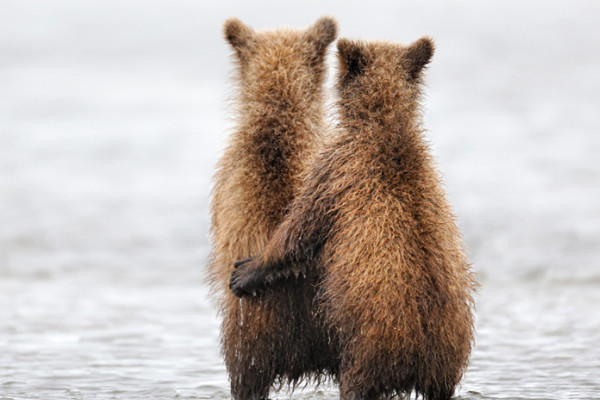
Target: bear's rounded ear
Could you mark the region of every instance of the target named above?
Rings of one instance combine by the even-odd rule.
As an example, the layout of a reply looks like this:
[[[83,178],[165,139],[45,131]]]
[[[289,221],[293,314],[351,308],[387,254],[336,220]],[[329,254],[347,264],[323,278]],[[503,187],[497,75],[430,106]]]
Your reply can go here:
[[[327,47],[334,41],[337,36],[337,22],[332,17],[321,17],[312,25],[306,30],[305,36],[308,41],[314,43],[317,54],[322,56],[326,51]]]
[[[415,79],[420,76],[420,74],[423,69],[430,61],[434,52],[434,44],[431,38],[423,37],[410,45],[406,51],[405,57],[408,62],[408,71],[409,79]]]
[[[231,18],[225,21],[223,30],[225,38],[237,53],[239,57],[242,57],[246,50],[250,45],[254,36],[254,32],[253,29],[245,25],[238,18]]]
[[[366,65],[366,56],[363,45],[358,41],[354,41],[343,38],[337,42],[338,55],[340,71],[339,72],[341,77],[348,78],[360,75]]]

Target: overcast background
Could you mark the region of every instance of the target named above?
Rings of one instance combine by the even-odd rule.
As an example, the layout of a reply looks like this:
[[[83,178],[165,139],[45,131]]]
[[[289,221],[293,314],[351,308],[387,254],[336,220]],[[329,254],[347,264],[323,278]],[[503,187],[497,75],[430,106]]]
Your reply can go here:
[[[482,287],[478,296],[478,343],[459,397],[466,399],[586,399],[600,397],[600,260],[600,23],[599,1],[365,1],[105,1],[85,2],[74,0],[40,1],[0,0],[0,399],[228,398],[227,377],[218,352],[218,321],[202,280],[209,246],[207,204],[214,165],[222,151],[231,122],[228,114],[230,50],[221,36],[222,21],[233,15],[257,29],[279,26],[305,27],[324,14],[337,17],[341,37],[410,42],[426,34],[435,38],[437,49],[427,75],[425,125]],[[294,398],[337,398],[334,386],[295,392]]]

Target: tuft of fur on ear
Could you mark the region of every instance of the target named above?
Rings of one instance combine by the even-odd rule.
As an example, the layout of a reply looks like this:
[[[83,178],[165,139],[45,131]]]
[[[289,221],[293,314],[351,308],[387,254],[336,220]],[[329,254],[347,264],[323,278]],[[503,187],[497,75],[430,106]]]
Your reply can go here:
[[[434,44],[431,38],[423,37],[409,46],[406,52],[405,57],[409,63],[408,71],[409,75],[409,79],[416,79],[420,74],[423,69],[430,61],[434,52]]]
[[[329,44],[334,41],[337,36],[337,22],[332,17],[321,17],[311,26],[307,30],[305,34],[307,39],[315,44],[317,53],[320,55],[324,54]]]
[[[347,77],[352,77],[361,74],[363,69],[366,64],[366,59],[362,45],[359,41],[354,41],[342,38],[337,42],[338,56],[340,63],[340,72]]]
[[[250,44],[254,35],[253,29],[242,23],[242,21],[236,18],[231,18],[225,21],[223,30],[225,38],[236,51],[241,58],[243,52]]]

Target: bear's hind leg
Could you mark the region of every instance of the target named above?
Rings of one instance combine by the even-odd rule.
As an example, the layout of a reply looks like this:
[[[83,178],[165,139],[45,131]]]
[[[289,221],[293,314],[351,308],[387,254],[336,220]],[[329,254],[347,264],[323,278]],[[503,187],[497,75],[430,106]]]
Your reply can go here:
[[[253,365],[243,365],[237,373],[230,370],[231,377],[231,395],[233,400],[267,400],[271,386],[274,379],[261,372]]]
[[[265,355],[255,354],[251,351],[243,351],[236,354],[225,354],[225,362],[230,378],[232,399],[239,400],[266,400],[269,394],[270,388],[275,378],[268,368],[264,369],[263,363],[269,363]],[[251,344],[249,338],[243,338],[245,347],[254,345],[257,349],[263,347],[260,342],[260,339]]]
[[[224,316],[222,328],[222,347],[225,365],[230,379],[232,400],[259,400],[266,399],[275,377],[274,362],[274,356],[270,350],[273,348],[273,342],[268,331],[262,334],[265,330],[265,325],[260,323],[269,315],[258,307],[247,304],[243,307],[236,297],[233,297],[232,302]]]
[[[435,385],[431,384],[429,387],[423,388],[416,387],[416,391],[422,395],[425,400],[450,400],[453,395],[455,390],[454,385],[444,385],[443,382]]]
[[[365,385],[360,383],[360,379],[358,379],[346,370],[342,369],[339,375],[339,384],[340,400],[377,400],[381,398],[382,394],[377,391],[376,387],[368,383]]]

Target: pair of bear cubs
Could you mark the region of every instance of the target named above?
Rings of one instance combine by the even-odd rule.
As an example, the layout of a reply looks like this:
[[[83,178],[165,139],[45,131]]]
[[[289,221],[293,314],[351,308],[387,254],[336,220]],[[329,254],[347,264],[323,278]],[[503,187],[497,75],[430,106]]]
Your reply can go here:
[[[338,35],[335,20],[325,17],[304,31],[281,30],[256,32],[235,18],[225,22],[225,37],[234,50],[237,72],[236,128],[216,171],[211,208],[213,249],[208,270],[222,317],[222,350],[230,378],[233,399],[267,399],[271,386],[329,377],[340,384],[340,399],[377,399],[414,392],[427,400],[450,399],[466,368],[473,340],[472,293],[475,285],[454,220],[422,131],[419,103],[423,69],[433,55],[433,42],[425,37],[408,46],[386,42],[338,41],[337,126],[330,130],[325,121],[323,88],[327,47]]]

